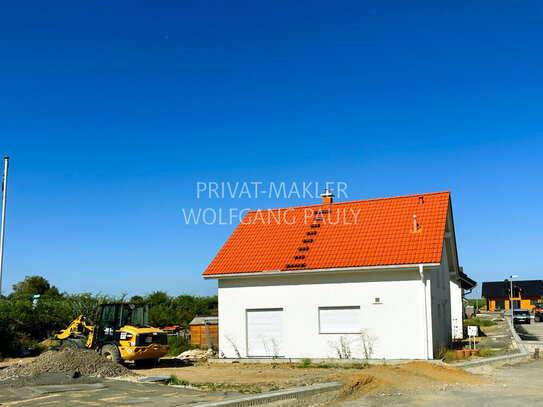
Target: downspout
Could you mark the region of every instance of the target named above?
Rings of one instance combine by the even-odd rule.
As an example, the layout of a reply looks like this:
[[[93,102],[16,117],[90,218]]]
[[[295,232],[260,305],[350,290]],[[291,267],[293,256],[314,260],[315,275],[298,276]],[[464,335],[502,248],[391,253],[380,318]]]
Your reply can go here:
[[[427,310],[427,306],[426,285],[426,281],[424,275],[423,264],[419,264],[419,273],[421,278],[423,298],[424,323],[425,346],[425,356],[427,361],[429,358],[428,345],[429,347],[428,338],[428,329]]]

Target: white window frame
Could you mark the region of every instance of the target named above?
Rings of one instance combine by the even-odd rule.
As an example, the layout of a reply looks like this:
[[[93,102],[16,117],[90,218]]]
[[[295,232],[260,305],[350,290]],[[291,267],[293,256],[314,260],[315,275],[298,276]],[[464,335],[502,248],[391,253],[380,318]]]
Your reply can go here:
[[[319,334],[360,334],[362,331],[362,322],[361,307],[358,305],[350,305],[346,306],[318,306],[318,326]],[[340,309],[351,310],[358,310],[358,315],[357,328],[352,330],[348,330],[328,331],[323,331],[322,327],[321,314],[321,310],[342,310]]]

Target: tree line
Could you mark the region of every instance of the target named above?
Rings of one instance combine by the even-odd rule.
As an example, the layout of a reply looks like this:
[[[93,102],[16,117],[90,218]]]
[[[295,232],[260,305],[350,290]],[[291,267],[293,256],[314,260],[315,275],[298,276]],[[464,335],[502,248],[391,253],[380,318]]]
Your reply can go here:
[[[27,276],[24,280],[12,286],[13,290],[8,296],[0,298],[0,355],[8,356],[17,355],[26,352],[39,352],[40,347],[39,343],[47,338],[53,333],[63,329],[79,315],[83,315],[92,321],[99,321],[99,304],[117,302],[147,303],[151,305],[149,316],[149,325],[156,327],[161,327],[177,325],[187,329],[191,320],[197,315],[208,315],[218,311],[218,296],[202,297],[187,294],[174,297],[162,291],[155,291],[142,296],[114,296],[101,294],[83,293],[76,294],[62,293],[44,278],[39,276]]]

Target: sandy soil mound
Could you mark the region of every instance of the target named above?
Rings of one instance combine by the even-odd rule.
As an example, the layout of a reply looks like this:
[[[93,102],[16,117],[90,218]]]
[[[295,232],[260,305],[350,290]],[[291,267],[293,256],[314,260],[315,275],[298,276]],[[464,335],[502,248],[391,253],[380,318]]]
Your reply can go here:
[[[474,375],[456,367],[438,364],[423,362],[410,362],[399,366],[402,369],[412,374],[421,376],[425,376],[430,379],[447,383],[468,383],[475,384],[488,382],[484,379]]]
[[[79,350],[51,351],[47,351],[29,363],[20,365],[20,364],[13,365],[0,371],[0,380],[6,380],[4,379],[30,376],[36,373],[51,372],[66,372],[75,371],[82,375],[94,377],[110,377],[134,375],[133,373],[123,366],[107,359],[98,354],[95,350],[80,349]]]
[[[352,376],[340,378],[348,383],[341,390],[338,396],[337,400],[348,400],[379,393],[389,393],[393,392],[414,393],[426,389],[446,385],[451,383],[470,384],[475,384],[486,383],[486,380],[458,368],[444,365],[424,362],[412,362],[395,366],[373,366],[369,369],[353,377]]]

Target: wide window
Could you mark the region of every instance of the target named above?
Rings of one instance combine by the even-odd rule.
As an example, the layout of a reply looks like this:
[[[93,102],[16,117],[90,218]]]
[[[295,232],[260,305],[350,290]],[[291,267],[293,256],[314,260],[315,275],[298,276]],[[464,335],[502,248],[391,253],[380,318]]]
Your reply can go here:
[[[338,306],[336,307],[319,307],[319,333],[334,333],[338,334],[355,333],[361,333],[361,312],[359,306]]]

